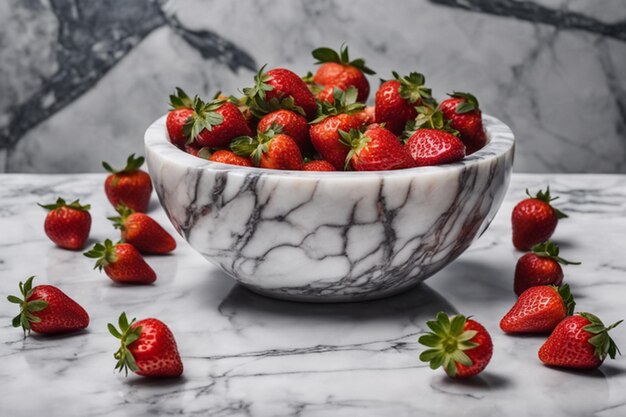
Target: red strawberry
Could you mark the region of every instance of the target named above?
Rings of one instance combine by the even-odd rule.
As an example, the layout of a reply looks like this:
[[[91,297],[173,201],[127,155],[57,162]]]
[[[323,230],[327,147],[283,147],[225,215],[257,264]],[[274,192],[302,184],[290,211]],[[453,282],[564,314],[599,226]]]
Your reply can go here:
[[[391,72],[396,79],[384,82],[376,93],[375,98],[375,121],[378,123],[385,123],[385,127],[396,135],[400,135],[409,121],[415,119],[417,115],[416,106],[420,105],[423,101],[435,105],[431,95],[431,89],[425,87],[425,78],[423,74],[414,72],[410,73],[409,76],[401,77],[395,72]]]
[[[153,219],[144,213],[136,212],[121,203],[117,208],[119,216],[107,218],[113,222],[115,228],[120,229],[122,241],[133,245],[139,252],[147,254],[164,254],[173,251],[176,247],[176,242],[172,236],[161,226]]]
[[[538,353],[539,359],[547,365],[567,368],[594,369],[600,366],[608,355],[613,360],[619,351],[615,343],[607,332],[622,323],[622,319],[606,328],[598,317],[592,314],[582,312],[566,318],[559,323],[546,341],[541,347]]]
[[[128,243],[119,243],[113,244],[111,240],[107,239],[104,243],[98,243],[90,251],[83,253],[87,257],[96,259],[95,269],[103,270],[114,282],[125,283],[150,284],[156,280],[156,274],[152,268],[147,264],[141,255],[134,246]]]
[[[548,241],[533,247],[531,252],[525,254],[518,259],[515,271],[514,286],[514,291],[518,296],[531,287],[542,285],[549,285],[560,286],[563,279],[563,271],[559,264],[568,265],[579,265],[581,262],[572,262],[559,257],[559,247],[552,242]]]
[[[13,327],[22,327],[25,333],[32,331],[43,334],[52,334],[76,331],[86,328],[89,323],[89,317],[86,311],[77,303],[56,287],[48,285],[39,285],[33,288],[32,283],[35,277],[31,276],[24,284],[20,281],[19,286],[22,298],[10,295],[6,298],[11,302],[20,305],[21,309],[20,314],[13,318],[12,323]]]
[[[551,198],[549,186],[544,193],[541,189],[534,197],[526,189],[526,193],[530,198],[520,201],[514,208],[512,214],[512,237],[514,246],[520,250],[527,250],[539,243],[547,241],[553,234],[559,219],[569,217],[559,210],[551,206],[550,202],[559,198],[557,197]]]
[[[445,131],[436,129],[418,129],[408,140],[405,145],[410,155],[418,166],[424,166],[437,165],[455,162],[462,160],[465,155],[465,148],[462,142],[454,135]]]
[[[108,329],[111,334],[122,342],[114,356],[117,361],[115,368],[120,372],[124,371],[127,377],[129,370],[139,375],[147,377],[179,377],[183,372],[183,365],[174,336],[166,324],[154,318],[149,318],[136,322],[134,318],[129,324],[125,313],[121,313],[118,322],[119,330],[112,324],[108,323]]]
[[[270,113],[261,118],[258,124],[257,128],[259,132],[264,132],[270,129],[273,124],[281,127],[283,133],[291,137],[297,144],[303,154],[311,153],[312,149],[309,133],[309,126],[306,118],[298,113],[287,110],[281,109]]]
[[[500,327],[504,332],[511,333],[542,333],[551,332],[564,318],[573,314],[575,303],[570,291],[569,285],[565,284],[561,288],[551,285],[534,286],[523,292],[517,301],[508,313],[504,316],[500,322]]]
[[[369,129],[362,133],[353,129],[349,132],[340,131],[341,138],[341,142],[350,149],[346,159],[346,165],[357,171],[376,171],[402,169],[413,167],[414,163],[412,159],[397,137],[387,129],[380,127],[369,128]]]
[[[116,208],[121,202],[136,211],[144,212],[147,210],[152,190],[153,189],[150,177],[145,171],[139,169],[144,162],[144,157],[136,157],[132,154],[128,157],[126,167],[121,170],[115,170],[106,162],[102,162],[103,167],[112,174],[105,179],[105,192],[111,204]]]
[[[227,164],[252,167],[253,165],[252,161],[249,157],[245,157],[237,155],[229,150],[217,150],[209,157],[209,161],[218,162]]]
[[[487,138],[483,127],[482,116],[478,101],[472,94],[459,92],[453,92],[453,94],[448,94],[452,97],[441,102],[439,109],[443,112],[445,118],[449,120],[452,128],[459,132],[461,141],[464,143],[467,149],[467,155],[471,154],[485,146],[487,142]]]
[[[314,161],[309,161],[304,163],[303,168],[304,171],[336,171],[336,170],[333,165],[328,162],[329,161],[321,160],[312,160]]]
[[[200,98],[196,97],[193,104],[193,114],[184,127],[184,132],[189,141],[194,143],[199,147],[227,147],[232,139],[241,136],[251,135],[251,131],[244,116],[235,104],[222,98],[216,98],[208,103],[204,103]]]
[[[231,149],[237,155],[251,158],[255,165],[264,168],[286,170],[301,170],[303,165],[303,159],[299,149],[296,143],[290,136],[280,133],[280,127],[274,125],[271,129],[258,134],[256,138],[248,137],[242,137],[238,138],[231,143]]]
[[[76,200],[68,204],[63,198],[58,198],[56,203],[45,205],[39,204],[40,207],[49,210],[44,223],[44,229],[46,234],[54,243],[63,248],[73,250],[79,250],[83,248],[88,238],[91,225],[90,205],[82,205]]]
[[[420,354],[420,361],[429,362],[432,370],[442,366],[449,377],[456,378],[465,378],[478,374],[486,367],[490,360],[493,352],[493,346],[491,338],[486,329],[479,323],[462,315],[455,315],[450,319],[444,312],[439,312],[434,320],[426,323],[432,331],[420,337],[418,342],[430,348]]]
[[[376,73],[367,67],[363,59],[357,59],[350,61],[347,45],[342,45],[338,54],[334,49],[324,47],[313,50],[311,55],[318,60],[315,64],[321,64],[312,81],[325,88],[318,95],[319,101],[328,101],[333,104],[334,99],[333,88],[338,88],[345,91],[352,86],[358,90],[358,96],[357,101],[362,102],[366,101],[370,91],[369,82],[363,73],[372,75]]]
[[[166,120],[166,126],[170,140],[173,144],[180,148],[184,147],[188,140],[188,138],[185,134],[183,129],[188,120],[193,114],[193,102],[181,88],[177,87],[176,90],[176,94],[170,95],[170,105],[171,109],[168,114]]]
[[[296,74],[289,70],[282,68],[273,69],[263,73],[265,65],[259,71],[255,77],[255,87],[244,88],[243,92],[249,99],[249,104],[253,112],[258,115],[282,108],[296,111],[306,117],[311,118],[315,116],[317,106],[313,95],[304,81]]]
[[[356,102],[357,92],[354,87],[349,87],[345,92],[335,88],[335,98],[332,104],[326,102],[320,103],[319,116],[310,123],[313,123],[310,129],[311,141],[314,147],[324,159],[333,165],[338,170],[343,170],[349,150],[347,147],[340,142],[340,138],[339,129],[348,132],[352,129],[358,129],[364,125],[365,120],[361,115],[364,105]]]

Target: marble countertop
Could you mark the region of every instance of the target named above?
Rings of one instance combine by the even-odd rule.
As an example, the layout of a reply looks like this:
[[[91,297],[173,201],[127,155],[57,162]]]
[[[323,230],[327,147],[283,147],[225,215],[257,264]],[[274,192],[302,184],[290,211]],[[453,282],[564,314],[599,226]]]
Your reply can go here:
[[[92,241],[118,236],[105,217],[114,214],[102,191],[103,175],[15,175],[0,176],[0,416],[141,416],[145,415],[276,416],[414,416],[418,415],[517,416],[622,416],[626,414],[626,359],[609,360],[597,371],[583,373],[546,368],[535,355],[544,338],[505,336],[497,323],[513,302],[512,280],[515,262],[520,255],[511,245],[509,216],[515,202],[523,197],[525,187],[535,190],[548,184],[560,198],[558,207],[571,215],[558,226],[554,239],[567,259],[583,261],[580,267],[566,267],[565,272],[581,311],[593,312],[609,323],[626,317],[626,263],[624,239],[626,228],[626,175],[541,175],[515,174],[505,202],[489,229],[465,254],[414,290],[388,299],[366,303],[323,305],[291,303],[264,298],[245,290],[199,256],[181,238],[174,256],[147,257],[159,276],[155,286],[120,287],[92,268],[92,262],[78,253],[58,249],[46,238],[42,226],[45,212],[35,204],[62,196],[93,204]],[[481,377],[466,381],[452,381],[417,360],[422,347],[416,342],[426,323],[439,309],[472,315],[490,330],[495,346],[493,359]],[[106,322],[115,321],[121,310],[136,318],[157,317],[167,323],[175,334],[185,366],[184,378],[176,380],[150,380],[112,373],[117,342],[106,330]],[[17,290],[17,282],[35,274],[39,283],[56,284],[88,310],[92,321],[86,332],[56,337],[32,336],[24,339],[20,330],[9,325],[16,308],[4,299]],[[175,233],[155,199],[150,214]],[[626,352],[626,325],[614,330],[613,338]]]

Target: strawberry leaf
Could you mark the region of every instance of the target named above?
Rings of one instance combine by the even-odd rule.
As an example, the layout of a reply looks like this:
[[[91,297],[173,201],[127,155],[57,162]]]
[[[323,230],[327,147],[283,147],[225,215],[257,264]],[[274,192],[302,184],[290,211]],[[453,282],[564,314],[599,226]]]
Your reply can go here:
[[[134,356],[128,348],[128,346],[138,340],[141,336],[142,327],[138,326],[133,328],[132,325],[136,320],[134,317],[130,323],[129,323],[125,312],[123,312],[118,319],[119,330],[111,323],[106,324],[110,333],[116,338],[120,340],[120,348],[114,353],[114,357],[117,361],[114,369],[120,372],[124,371],[126,376],[128,375],[128,371],[136,372],[139,368],[136,363]]]
[[[113,174],[127,173],[131,173],[136,171],[144,164],[145,158],[141,156],[136,158],[134,154],[131,154],[127,159],[126,165],[123,169],[119,170],[112,168],[107,162],[103,161],[102,164],[105,170]]]
[[[31,276],[24,282],[26,283],[19,282],[19,288],[22,298],[10,294],[7,298],[9,302],[20,305],[20,313],[12,319],[12,327],[22,327],[25,336],[30,333],[31,327],[31,323],[37,323],[41,322],[41,319],[33,314],[32,313],[44,310],[48,307],[48,303],[44,300],[39,299],[37,300],[28,301],[34,290],[32,284],[35,276]]]

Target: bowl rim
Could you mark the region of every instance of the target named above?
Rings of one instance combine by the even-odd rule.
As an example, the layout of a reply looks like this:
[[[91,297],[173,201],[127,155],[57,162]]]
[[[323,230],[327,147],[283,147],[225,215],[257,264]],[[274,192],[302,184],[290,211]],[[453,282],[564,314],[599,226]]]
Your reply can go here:
[[[172,144],[169,139],[166,130],[167,113],[154,121],[145,131],[144,140],[146,155],[153,153],[173,163],[191,168],[225,171],[229,173],[247,175],[253,173],[260,175],[269,176],[312,178],[351,178],[401,176],[409,174],[423,174],[464,169],[474,165],[481,165],[500,158],[514,149],[515,140],[514,135],[510,127],[495,117],[483,113],[482,117],[485,131],[488,137],[487,145],[460,161],[441,165],[417,167],[395,170],[369,171],[314,171],[292,170],[280,170],[255,167],[247,167],[221,163],[207,160],[190,154]],[[150,163],[150,158],[148,158],[148,166]]]

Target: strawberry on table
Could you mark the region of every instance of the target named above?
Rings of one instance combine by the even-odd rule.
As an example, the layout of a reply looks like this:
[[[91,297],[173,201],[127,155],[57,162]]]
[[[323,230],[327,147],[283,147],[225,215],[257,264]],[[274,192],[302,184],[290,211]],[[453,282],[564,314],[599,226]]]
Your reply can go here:
[[[183,365],[174,336],[166,324],[156,318],[149,318],[138,321],[133,320],[129,322],[125,313],[121,313],[118,321],[119,329],[111,323],[107,325],[109,332],[122,343],[120,347],[113,356],[117,361],[115,368],[120,372],[124,371],[127,377],[129,370],[141,376],[150,377],[179,377],[183,372]]]
[[[349,152],[346,158],[346,167],[350,167],[354,170],[359,171],[374,171],[391,170],[409,168],[414,166],[413,160],[397,137],[387,129],[380,127],[368,128],[365,132],[360,132],[354,129],[349,132],[339,131],[342,143],[349,148]]]
[[[299,148],[296,143],[290,136],[280,133],[281,130],[280,126],[274,125],[264,132],[260,132],[256,137],[241,137],[234,140],[231,144],[231,150],[237,155],[244,157],[251,158],[255,165],[264,168],[286,170],[301,170],[303,165],[303,159]]]
[[[253,167],[253,161],[248,157],[240,156],[229,150],[217,150],[208,158],[210,161],[233,165]]]
[[[323,89],[316,97],[321,101],[328,101],[332,103],[334,100],[334,89],[338,88],[345,91],[351,86],[356,88],[358,92],[357,102],[365,102],[369,94],[370,88],[368,81],[364,74],[372,75],[376,73],[366,66],[364,60],[360,58],[351,61],[349,58],[348,46],[344,44],[341,47],[339,52],[327,47],[318,48],[312,51],[313,57],[317,59],[316,64],[321,64],[313,78],[314,83],[323,87]]]
[[[302,115],[290,110],[281,109],[272,112],[262,117],[259,122],[257,128],[260,133],[268,130],[274,125],[280,126],[283,133],[291,137],[297,144],[303,154],[308,154],[312,152],[312,146],[310,142],[309,127],[307,119]]]
[[[572,262],[564,259],[559,256],[559,247],[550,240],[532,247],[531,252],[525,254],[519,258],[516,265],[514,283],[514,291],[518,296],[531,287],[541,285],[549,285],[560,286],[564,276],[560,264],[567,265],[579,265],[581,262]]]
[[[550,203],[560,197],[551,197],[550,190],[548,186],[545,192],[541,190],[533,197],[527,189],[526,192],[529,198],[521,201],[514,208],[512,214],[512,238],[514,246],[520,250],[527,250],[537,244],[547,241],[551,237],[555,230],[559,219],[569,217],[559,210],[553,207]]]
[[[328,162],[324,160],[313,160],[304,163],[303,168],[304,171],[336,171],[336,170],[333,165]]]
[[[115,228],[120,229],[122,241],[131,244],[140,252],[146,254],[164,254],[173,251],[176,247],[176,242],[172,236],[159,224],[149,216],[140,212],[136,212],[122,203],[117,208],[118,216],[107,218],[112,221]]]
[[[256,113],[268,113],[272,110],[283,108],[296,111],[309,119],[315,116],[317,107],[315,98],[304,81],[298,75],[287,69],[281,68],[274,69],[264,72],[265,65],[259,71],[255,77],[255,83],[254,87],[244,88],[243,92],[248,98],[250,108]]]
[[[116,208],[121,202],[136,211],[144,212],[147,210],[152,190],[153,189],[150,177],[146,172],[140,169],[144,162],[144,157],[136,157],[132,154],[128,157],[126,166],[120,170],[113,169],[108,163],[103,161],[102,164],[106,171],[110,172],[105,181],[105,192],[111,204]]]
[[[429,348],[420,354],[420,361],[429,362],[431,369],[443,368],[448,376],[455,378],[466,378],[482,372],[489,362],[493,352],[493,344],[490,336],[486,329],[479,323],[462,315],[456,315],[451,318],[443,312],[438,312],[436,319],[425,323],[432,331],[419,337],[419,342]]]
[[[598,317],[589,313],[581,312],[566,318],[559,323],[546,341],[541,347],[538,353],[539,359],[547,365],[559,367],[583,369],[594,369],[600,366],[607,357],[614,359],[619,350],[613,339],[607,333],[622,322],[622,319],[606,328]]]
[[[13,327],[22,327],[25,334],[31,331],[43,334],[53,334],[71,332],[86,328],[89,324],[89,315],[80,305],[59,289],[50,285],[40,285],[33,287],[34,276],[30,276],[25,283],[20,282],[19,287],[22,298],[10,294],[7,298],[9,302],[20,305],[21,310],[19,314],[13,318],[12,323]]]
[[[396,135],[400,135],[403,131],[407,123],[417,117],[417,111],[415,107],[420,105],[424,102],[435,106],[436,104],[431,94],[431,89],[425,87],[425,78],[423,74],[415,72],[410,73],[408,76],[400,77],[396,72],[392,72],[394,79],[384,82],[377,91],[375,97],[375,119],[376,123],[385,123],[385,127]]]
[[[81,205],[78,199],[68,204],[63,198],[58,197],[55,204],[39,204],[39,206],[49,211],[44,222],[44,229],[46,234],[54,243],[63,248],[73,250],[79,250],[84,247],[89,235],[92,220],[89,212],[91,205]]]
[[[184,134],[188,139],[188,143],[193,143],[198,147],[209,147],[214,148],[227,147],[231,140],[242,135],[250,135],[251,131],[246,120],[238,107],[234,104],[226,99],[218,97],[207,103],[198,97],[195,97],[193,104],[193,113],[184,127]]]
[[[349,150],[350,149],[340,142],[340,138],[339,129],[348,132],[352,129],[360,129],[365,123],[365,119],[360,115],[364,108],[363,104],[357,102],[357,90],[353,87],[349,87],[345,92],[339,89],[335,89],[334,93],[335,97],[332,104],[328,102],[321,102],[319,108],[318,117],[311,122],[310,133],[311,141],[314,147],[321,156],[325,160],[332,164],[338,170],[343,170]]]
[[[451,98],[445,100],[441,103],[439,108],[443,113],[445,118],[449,120],[452,128],[458,131],[460,135],[460,140],[465,144],[467,151],[467,155],[471,154],[485,146],[487,142],[487,138],[482,121],[482,115],[477,98],[469,93],[459,92],[455,92],[448,94]]]
[[[132,245],[128,243],[114,243],[108,239],[101,243],[95,244],[94,248],[84,253],[85,257],[96,259],[94,269],[104,270],[107,276],[116,282],[123,283],[150,284],[156,280],[156,273],[145,261],[138,250]]]
[[[544,285],[532,287],[523,292],[509,312],[504,316],[500,322],[500,327],[504,332],[511,333],[542,333],[551,332],[563,319],[573,314],[575,303],[568,284],[559,287],[552,285]]]
[[[179,148],[183,148],[187,142],[189,138],[185,135],[184,128],[185,125],[193,114],[193,100],[180,88],[176,86],[176,94],[170,95],[170,105],[171,109],[168,113],[166,120],[166,127],[171,142]]]

